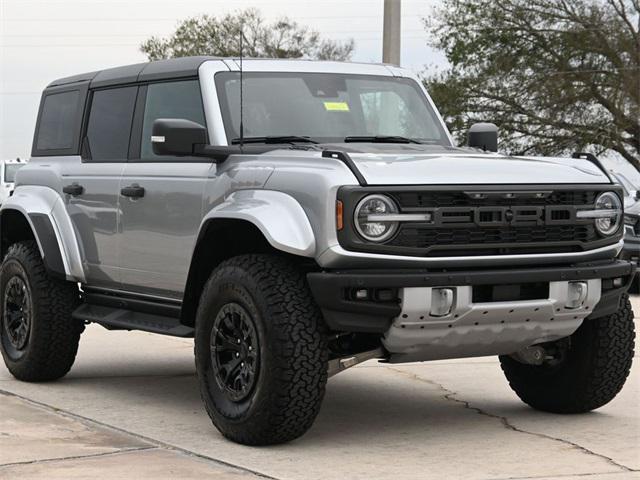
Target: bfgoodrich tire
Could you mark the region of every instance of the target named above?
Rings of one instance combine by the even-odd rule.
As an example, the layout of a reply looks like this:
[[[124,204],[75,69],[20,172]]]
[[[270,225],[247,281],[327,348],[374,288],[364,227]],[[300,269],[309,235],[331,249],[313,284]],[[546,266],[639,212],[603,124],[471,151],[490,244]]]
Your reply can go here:
[[[213,423],[225,437],[245,445],[265,445],[283,443],[299,437],[309,429],[318,413],[324,395],[327,378],[328,349],[323,318],[310,293],[304,275],[291,263],[279,257],[267,255],[247,255],[233,258],[220,265],[212,274],[202,293],[196,318],[195,341],[195,356],[201,394],[207,411]]]
[[[520,399],[535,409],[556,413],[582,413],[596,409],[610,402],[622,389],[630,370],[634,353],[634,316],[628,296],[624,294],[618,311],[611,315],[596,319],[586,319],[581,326],[567,341],[561,340],[560,359],[557,363],[537,366],[521,363],[508,356],[500,356],[501,366],[511,387]]]
[[[52,278],[47,274],[37,244],[31,240],[10,245],[0,268],[0,316],[2,324],[0,328],[0,342],[3,358],[8,369],[14,377],[20,380],[32,382],[54,380],[64,376],[72,367],[77,352],[80,334],[83,330],[83,323],[72,318],[72,312],[79,302],[78,290],[75,284]]]

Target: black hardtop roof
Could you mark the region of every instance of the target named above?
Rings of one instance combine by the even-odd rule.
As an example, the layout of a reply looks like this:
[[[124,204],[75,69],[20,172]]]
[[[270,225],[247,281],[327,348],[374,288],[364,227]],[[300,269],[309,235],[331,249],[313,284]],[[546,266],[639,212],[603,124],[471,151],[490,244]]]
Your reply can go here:
[[[91,88],[145,81],[197,76],[199,67],[207,60],[220,60],[220,57],[206,56],[194,56],[169,59],[118,67],[61,78],[50,83],[47,88],[85,82],[90,82]]]

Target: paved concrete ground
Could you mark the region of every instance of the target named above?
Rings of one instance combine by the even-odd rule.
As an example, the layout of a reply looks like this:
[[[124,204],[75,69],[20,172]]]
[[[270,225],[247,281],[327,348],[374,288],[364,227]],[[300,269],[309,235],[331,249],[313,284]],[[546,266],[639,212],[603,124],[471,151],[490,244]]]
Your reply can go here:
[[[51,384],[27,384],[16,381],[0,366],[0,479],[140,478],[145,479],[181,478],[254,479],[266,476],[281,479],[413,479],[436,478],[475,479],[640,479],[640,367],[637,359],[624,391],[608,406],[587,415],[559,416],[537,412],[524,406],[509,389],[494,357],[386,367],[370,361],[330,380],[323,409],[312,430],[304,438],[284,446],[257,448],[240,447],[223,439],[211,425],[200,403],[194,372],[191,341],[135,332],[110,332],[93,325],[84,333],[76,365],[65,379]],[[640,298],[635,297],[634,308],[640,314]]]

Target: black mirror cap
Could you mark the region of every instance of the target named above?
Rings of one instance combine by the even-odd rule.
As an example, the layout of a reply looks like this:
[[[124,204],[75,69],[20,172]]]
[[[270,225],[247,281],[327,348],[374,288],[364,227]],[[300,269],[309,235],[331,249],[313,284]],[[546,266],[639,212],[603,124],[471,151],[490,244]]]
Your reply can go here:
[[[479,148],[487,151],[498,152],[498,127],[492,123],[476,123],[471,126],[468,133],[468,143],[469,147]]]
[[[162,118],[154,121],[152,128],[152,135],[151,139],[153,152],[157,155],[187,156],[194,155],[194,145],[204,145],[208,144],[207,131],[205,127],[198,123],[186,119]]]

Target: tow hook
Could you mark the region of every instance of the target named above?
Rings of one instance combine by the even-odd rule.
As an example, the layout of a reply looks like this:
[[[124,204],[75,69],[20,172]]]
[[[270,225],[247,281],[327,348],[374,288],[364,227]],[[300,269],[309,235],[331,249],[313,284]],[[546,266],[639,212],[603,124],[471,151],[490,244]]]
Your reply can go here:
[[[530,346],[511,355],[511,357],[517,361],[521,363],[533,365],[542,365],[547,359],[547,353],[544,347],[540,346]]]

